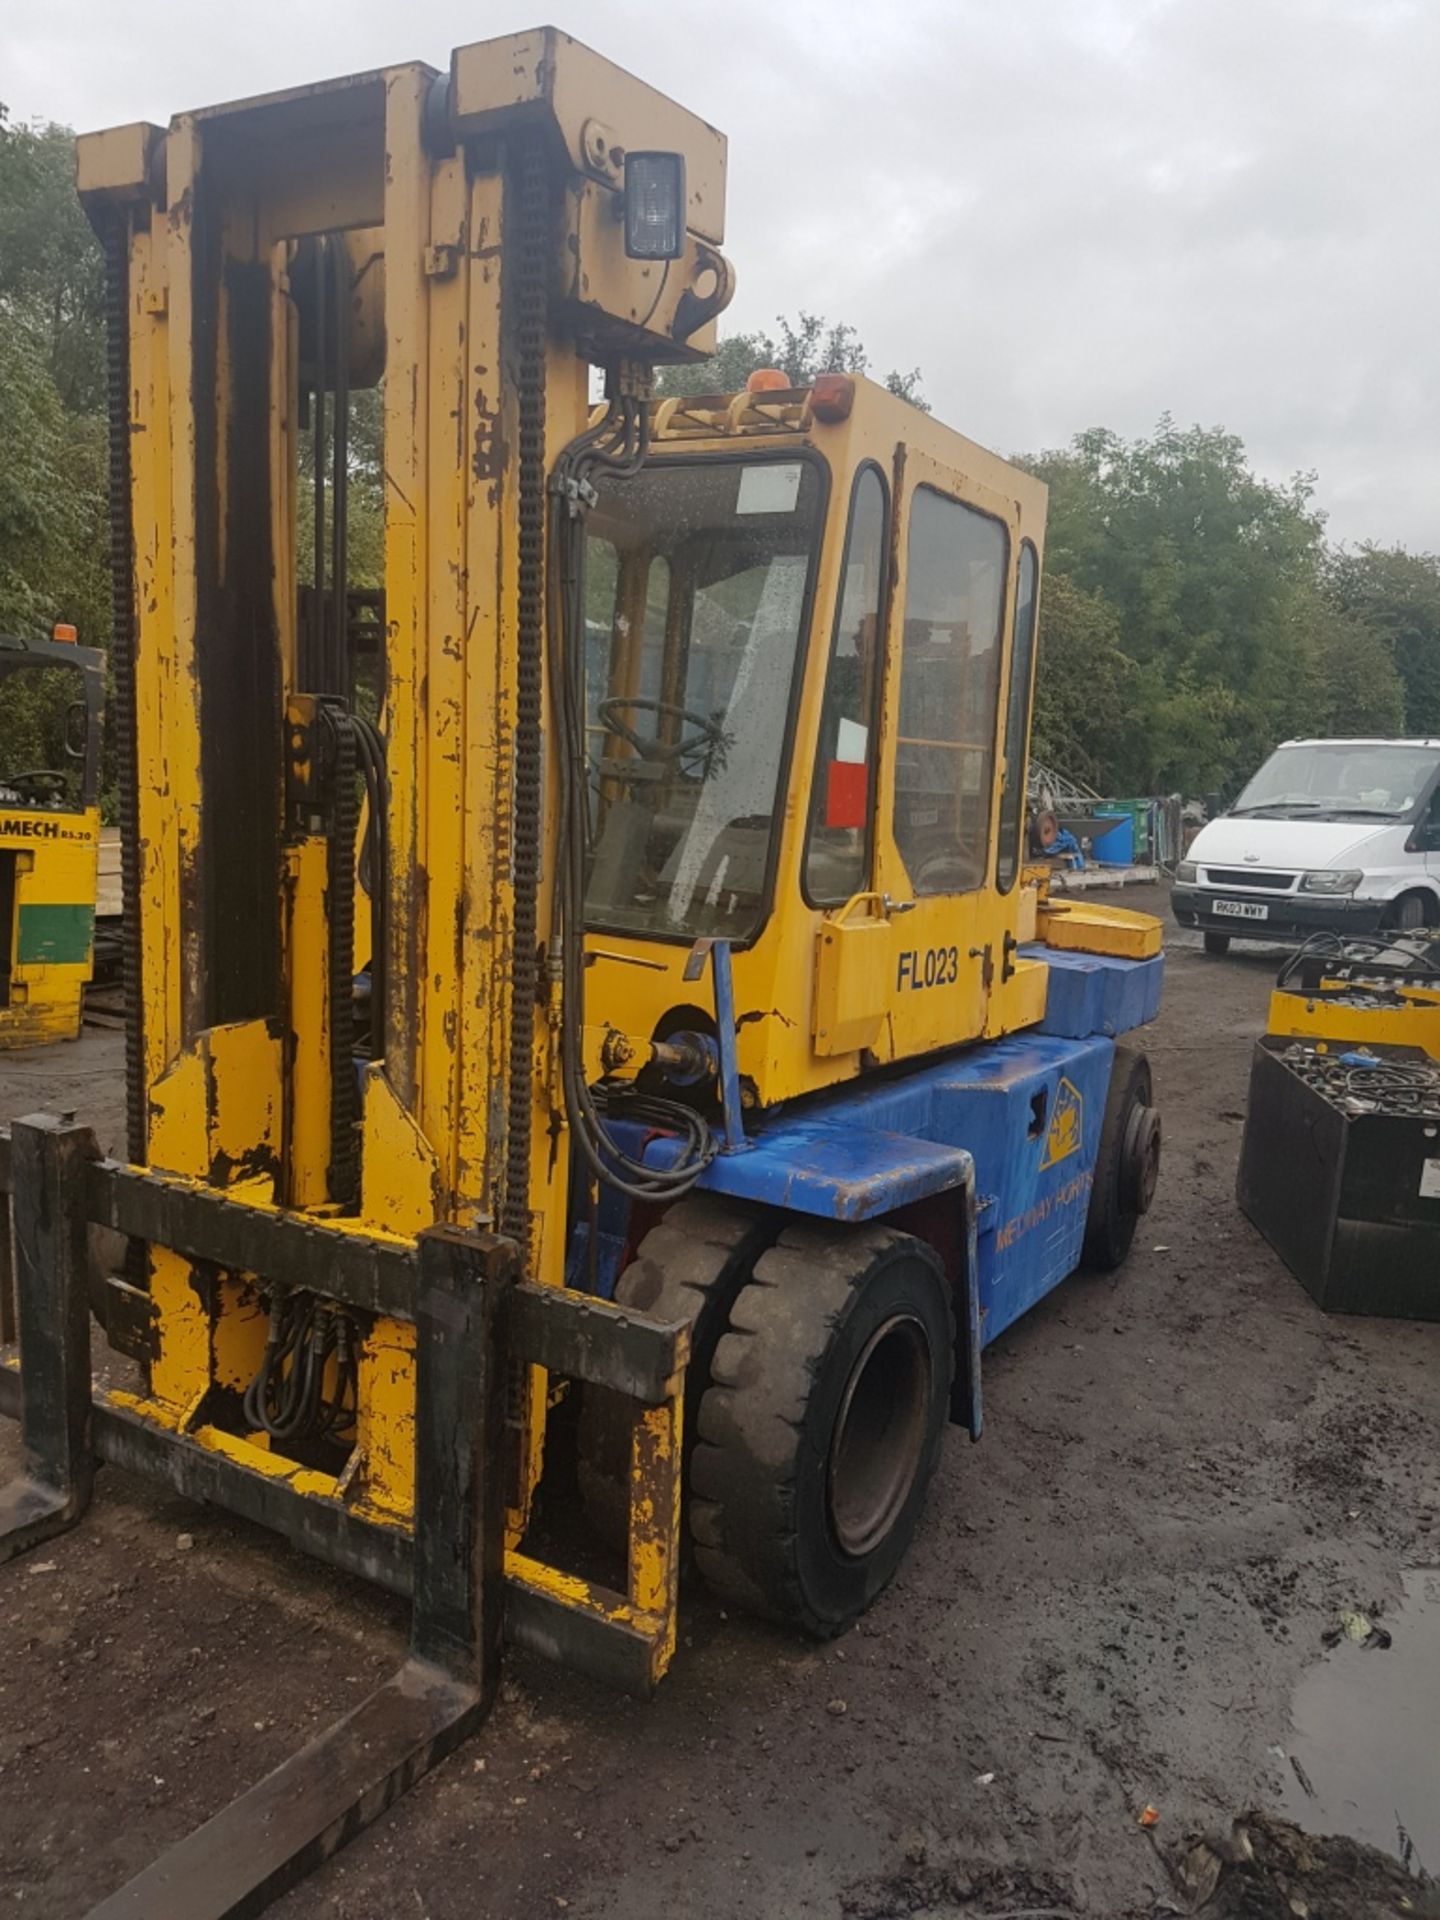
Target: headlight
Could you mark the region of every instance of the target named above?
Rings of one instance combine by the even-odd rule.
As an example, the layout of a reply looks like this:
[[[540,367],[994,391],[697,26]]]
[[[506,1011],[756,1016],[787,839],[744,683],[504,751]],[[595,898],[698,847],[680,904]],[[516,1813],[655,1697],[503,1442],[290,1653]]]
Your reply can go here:
[[[1175,876],[1178,883],[1188,885],[1197,883],[1198,877],[1198,868],[1194,863],[1183,861],[1177,864]]]
[[[1364,877],[1362,870],[1320,870],[1307,873],[1303,878],[1301,891],[1329,895],[1352,893]]]
[[[626,254],[633,259],[665,260],[683,257],[686,251],[685,223],[687,210],[684,156],[677,152],[630,152],[625,155],[623,204]]]

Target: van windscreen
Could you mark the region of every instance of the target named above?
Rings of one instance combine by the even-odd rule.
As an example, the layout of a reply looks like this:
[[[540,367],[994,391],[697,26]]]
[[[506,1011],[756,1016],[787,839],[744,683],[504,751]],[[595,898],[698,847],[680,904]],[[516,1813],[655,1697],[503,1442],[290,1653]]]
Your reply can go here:
[[[1231,813],[1275,817],[1356,816],[1399,819],[1415,811],[1440,766],[1440,751],[1431,746],[1376,742],[1309,742],[1283,746],[1275,751],[1243,791]]]

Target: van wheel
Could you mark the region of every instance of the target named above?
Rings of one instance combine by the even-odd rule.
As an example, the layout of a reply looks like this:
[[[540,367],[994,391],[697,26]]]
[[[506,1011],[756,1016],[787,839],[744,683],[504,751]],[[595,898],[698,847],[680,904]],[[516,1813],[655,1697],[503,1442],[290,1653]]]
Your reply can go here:
[[[1231,943],[1230,935],[1210,931],[1206,931],[1203,937],[1204,949],[1206,953],[1215,956],[1222,956],[1228,953]]]
[[[1414,891],[1403,895],[1392,905],[1385,917],[1386,928],[1399,931],[1414,931],[1427,924],[1426,903],[1423,896]]]
[[[809,1222],[788,1227],[755,1264],[753,1278],[735,1301],[700,1408],[690,1479],[690,1524],[699,1572],[720,1600],[824,1639],[842,1632],[868,1607],[893,1575],[914,1536],[947,1421],[955,1342],[950,1290],[941,1263],[929,1245],[886,1226],[831,1228]]]

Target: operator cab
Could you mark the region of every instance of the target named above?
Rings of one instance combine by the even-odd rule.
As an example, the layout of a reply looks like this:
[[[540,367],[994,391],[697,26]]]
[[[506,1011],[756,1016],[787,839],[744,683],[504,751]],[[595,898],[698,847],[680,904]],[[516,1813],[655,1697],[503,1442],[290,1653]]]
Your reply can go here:
[[[1043,1008],[1043,980],[1017,950],[1033,933],[1034,895],[1018,885],[1044,487],[868,380],[827,375],[818,386],[654,402],[648,460],[636,471],[604,477],[588,519],[584,569],[584,684],[590,847],[585,913],[593,954],[588,1020],[652,1038],[702,1011],[684,960],[698,940],[734,948],[743,1093],[757,1107],[852,1075],[874,1059],[902,1057],[1030,1024]],[[833,1021],[818,1011],[836,995],[848,1012]],[[628,969],[594,966],[601,955],[637,961]]]

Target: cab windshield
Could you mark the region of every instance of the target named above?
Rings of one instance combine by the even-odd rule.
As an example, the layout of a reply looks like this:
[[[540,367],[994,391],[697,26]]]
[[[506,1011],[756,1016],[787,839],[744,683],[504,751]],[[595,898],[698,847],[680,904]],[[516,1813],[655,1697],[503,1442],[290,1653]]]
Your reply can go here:
[[[80,811],[95,800],[95,771],[92,693],[81,665],[29,657],[21,644],[0,638],[0,806],[31,811]]]
[[[1433,747],[1361,742],[1326,742],[1289,745],[1277,749],[1245,788],[1231,812],[1243,816],[1287,818],[1404,818],[1415,811],[1440,766],[1440,753]]]
[[[727,458],[652,464],[629,478],[606,482],[589,520],[585,586],[585,682],[591,841],[585,920],[592,927],[673,937],[751,937],[763,918],[792,691],[804,624],[823,497],[821,472],[813,459],[746,460]]]

